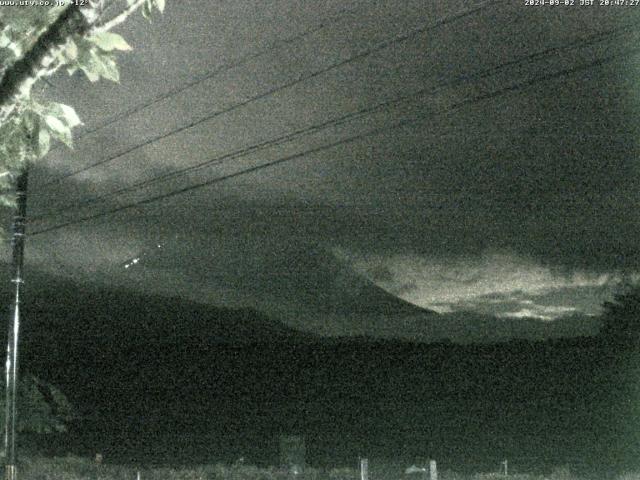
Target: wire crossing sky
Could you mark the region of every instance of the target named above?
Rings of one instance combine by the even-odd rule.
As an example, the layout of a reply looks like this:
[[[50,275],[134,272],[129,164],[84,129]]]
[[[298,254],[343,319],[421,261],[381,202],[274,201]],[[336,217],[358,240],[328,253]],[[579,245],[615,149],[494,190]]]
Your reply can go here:
[[[454,79],[443,82],[437,86],[424,88],[417,91],[343,116],[339,118],[301,129],[209,160],[118,189],[109,193],[32,216],[32,221],[36,221],[82,207],[94,204],[120,194],[139,190],[141,188],[185,174],[204,167],[215,166],[224,161],[234,160],[260,149],[273,146],[296,139],[300,135],[313,133],[319,130],[339,125],[346,121],[350,120],[415,99],[426,94],[434,95],[440,92],[443,88],[457,85],[465,82],[478,81],[496,73],[505,68],[520,64],[557,53],[563,49],[587,46],[608,37],[615,36],[636,26],[630,25],[604,34],[600,33],[559,47],[554,47],[530,54],[520,59],[510,61],[481,71],[460,76]],[[554,74],[532,79],[530,83],[520,83],[506,89],[495,91],[496,95],[544,80],[554,78],[558,75],[570,74],[584,70],[584,65],[576,68]],[[586,68],[595,67],[617,58],[618,56],[587,64]],[[488,98],[495,94],[489,94],[471,101],[478,101]],[[453,106],[450,110],[463,106],[466,102]],[[624,55],[636,53],[634,49]]]
[[[212,71],[207,72],[188,82],[159,95],[154,96],[151,100],[131,108],[117,115],[105,122],[97,126],[85,130],[82,135],[77,137],[76,141],[91,134],[120,121],[124,120],[128,117],[162,101],[181,93],[187,91],[191,88],[224,72],[242,65],[252,59],[257,58],[275,49],[304,38],[322,29],[328,24],[335,22],[341,18],[339,15],[335,17],[325,20],[316,27],[295,36],[276,42],[272,45],[262,50],[242,57],[235,61],[217,68]],[[46,187],[87,170],[81,170],[55,179],[41,187]],[[341,15],[354,12],[345,10]],[[106,162],[113,160],[118,157],[114,157],[106,160]],[[93,166],[101,165],[103,163],[98,163]]]
[[[326,2],[321,5],[276,0],[257,6],[248,1],[222,7],[187,1],[145,32],[134,22],[121,31],[135,50],[121,58],[122,83],[85,89],[81,78],[55,77],[56,100],[75,105],[88,126],[75,150],[57,149],[34,170],[28,267],[45,274],[67,276],[80,269],[105,285],[183,297],[212,305],[250,307],[302,329],[331,335],[365,333],[425,340],[465,335],[457,326],[476,321],[497,332],[506,318],[515,335],[555,335],[561,331],[576,335],[593,330],[600,306],[622,279],[638,274],[637,220],[631,213],[638,200],[637,135],[638,14],[632,9],[534,9],[507,2],[399,3]],[[412,304],[419,310],[366,309],[365,304],[385,304],[375,291]]]
[[[89,169],[109,163],[144,147],[168,137],[177,134],[220,116],[234,111],[249,104],[271,96],[281,91],[292,87],[300,83],[314,78],[369,56],[374,53],[394,45],[408,41],[415,36],[478,12],[490,5],[504,1],[502,0],[491,0],[469,9],[464,10],[448,17],[439,20],[434,23],[420,27],[410,32],[403,34],[382,42],[353,56],[307,75],[303,75],[283,85],[277,86],[251,98],[229,106],[221,110],[212,113],[200,119],[191,122],[166,134],[158,135],[121,152],[116,155],[100,161],[54,180],[55,183],[88,170]],[[178,93],[206,79],[212,78],[213,75],[208,75],[197,82],[192,82],[184,88],[178,90]],[[51,182],[43,186],[49,186]],[[150,105],[157,102],[153,101]]]

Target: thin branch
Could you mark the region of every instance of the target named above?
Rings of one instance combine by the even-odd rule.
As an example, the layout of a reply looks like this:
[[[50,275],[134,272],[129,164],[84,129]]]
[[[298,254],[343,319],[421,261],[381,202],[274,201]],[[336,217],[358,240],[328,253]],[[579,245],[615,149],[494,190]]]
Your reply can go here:
[[[7,69],[0,83],[0,122],[4,122],[14,110],[20,96],[29,92],[35,82],[47,72],[54,62],[56,54],[64,46],[71,35],[79,33],[84,35],[90,26],[84,13],[72,2],[54,22],[43,32],[35,43],[27,53]]]
[[[68,39],[75,35],[89,36],[98,33],[107,31],[122,23],[133,13],[144,5],[147,0],[136,0],[120,13],[108,21],[100,22],[100,15],[102,8],[102,0],[89,0],[88,6],[79,7],[72,1],[69,5],[51,25],[40,35],[38,39],[23,57],[7,68],[0,80],[0,123],[6,121],[9,116],[13,114],[21,97],[28,94],[35,83],[40,79],[50,75],[60,68],[63,62],[56,62],[56,57],[65,46]]]
[[[88,34],[94,34],[108,31],[122,23],[133,13],[143,6],[146,0],[137,0],[131,4],[125,9],[117,15],[108,21],[98,23],[93,26]]]

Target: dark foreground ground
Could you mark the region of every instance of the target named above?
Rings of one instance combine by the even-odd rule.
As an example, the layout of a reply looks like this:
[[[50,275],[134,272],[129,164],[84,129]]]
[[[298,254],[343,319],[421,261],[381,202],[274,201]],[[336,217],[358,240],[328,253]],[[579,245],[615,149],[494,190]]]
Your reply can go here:
[[[53,282],[51,297],[26,299],[20,368],[61,388],[79,413],[65,436],[42,438],[35,453],[46,456],[74,455],[91,458],[100,451],[108,463],[147,466],[232,464],[241,457],[260,468],[278,464],[279,436],[300,435],[306,439],[306,463],[317,468],[356,467],[359,456],[371,459],[373,480],[377,464],[399,463],[405,465],[434,458],[444,470],[466,473],[495,472],[508,459],[510,474],[548,474],[563,464],[582,478],[592,472],[615,476],[626,471],[640,471],[640,355],[639,342],[626,343],[607,336],[541,340],[522,340],[462,345],[447,341],[425,344],[358,338],[330,339],[307,336],[256,312],[215,308],[158,298],[133,298],[129,295],[100,293],[55,301],[64,292]]]
[[[424,345],[360,342],[314,345],[218,345],[206,343],[107,346],[87,343],[39,356],[25,348],[25,362],[40,376],[59,386],[79,408],[80,416],[63,438],[41,441],[41,454],[88,456],[101,452],[108,461],[149,465],[231,463],[242,457],[259,466],[277,465],[279,436],[289,434],[305,436],[308,464],[319,467],[354,466],[358,457],[393,459],[409,464],[421,459],[436,458],[444,468],[462,472],[496,471],[506,458],[513,473],[544,473],[564,464],[577,473],[637,471],[640,467],[640,355],[636,349],[614,348],[594,338],[549,342],[521,342],[476,346],[440,344]]]

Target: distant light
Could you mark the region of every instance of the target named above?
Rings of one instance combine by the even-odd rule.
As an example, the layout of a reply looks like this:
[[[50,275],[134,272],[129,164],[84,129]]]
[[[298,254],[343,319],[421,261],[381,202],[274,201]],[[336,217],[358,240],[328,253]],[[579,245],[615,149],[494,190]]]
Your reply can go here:
[[[415,465],[412,465],[406,469],[405,470],[405,474],[408,474],[425,472],[428,470],[424,467],[419,467]]]
[[[147,248],[145,252],[144,250],[140,255],[140,256],[134,258],[124,264],[124,268],[127,269],[137,264],[141,261],[141,258],[147,256],[152,255],[152,251]],[[164,244],[160,243],[156,243],[156,245],[157,249],[161,249],[164,248]]]
[[[126,269],[136,264],[140,261],[140,257],[136,257],[130,262],[126,264],[125,264],[124,268]]]

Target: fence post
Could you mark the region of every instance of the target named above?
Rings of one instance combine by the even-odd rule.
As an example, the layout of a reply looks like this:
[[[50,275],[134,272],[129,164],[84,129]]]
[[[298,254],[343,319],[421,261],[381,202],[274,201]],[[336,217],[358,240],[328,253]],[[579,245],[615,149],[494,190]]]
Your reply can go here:
[[[360,480],[368,480],[368,459],[364,458],[360,458]]]
[[[306,466],[306,448],[304,436],[299,435],[282,435],[280,438],[280,446],[281,466],[286,469],[289,474],[297,475],[303,472]]]
[[[434,460],[430,460],[429,467],[430,476],[430,480],[438,480],[437,468],[436,461]]]

